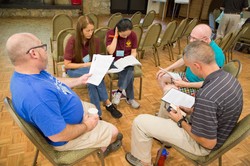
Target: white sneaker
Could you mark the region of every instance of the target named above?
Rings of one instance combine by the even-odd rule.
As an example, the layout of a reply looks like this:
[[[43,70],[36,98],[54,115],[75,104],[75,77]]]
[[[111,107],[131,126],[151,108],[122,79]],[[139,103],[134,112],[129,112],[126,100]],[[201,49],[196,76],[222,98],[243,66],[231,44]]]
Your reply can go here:
[[[128,101],[126,98],[126,102],[134,108],[136,109],[140,107],[140,104],[133,99],[129,99]]]
[[[118,92],[117,91],[114,95],[112,102],[114,104],[118,105],[120,102],[120,98],[121,100],[122,93]]]

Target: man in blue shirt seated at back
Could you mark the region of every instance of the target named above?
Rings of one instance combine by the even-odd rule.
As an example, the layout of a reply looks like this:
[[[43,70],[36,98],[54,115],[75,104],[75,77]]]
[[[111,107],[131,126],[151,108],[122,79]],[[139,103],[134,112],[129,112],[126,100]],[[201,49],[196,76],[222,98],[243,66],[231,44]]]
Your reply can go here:
[[[86,74],[78,78],[55,78],[47,72],[45,70],[48,64],[48,56],[46,52],[47,45],[42,43],[37,37],[29,33],[19,33],[11,36],[8,40],[6,44],[7,53],[15,69],[12,77],[10,86],[12,95],[13,104],[16,111],[24,120],[33,125],[41,132],[48,141],[56,150],[61,151],[89,148],[101,147],[104,152],[104,157],[121,146],[122,134],[118,133],[118,129],[113,125],[104,121],[99,121],[98,114],[91,116],[86,113],[88,108],[93,107],[90,103],[82,102],[78,96],[69,88],[86,83],[91,74]]]

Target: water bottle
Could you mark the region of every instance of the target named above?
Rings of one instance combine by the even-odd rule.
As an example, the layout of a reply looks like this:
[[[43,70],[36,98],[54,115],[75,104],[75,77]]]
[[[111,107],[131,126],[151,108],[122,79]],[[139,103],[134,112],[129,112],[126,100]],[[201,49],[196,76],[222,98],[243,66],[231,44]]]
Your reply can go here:
[[[168,155],[169,154],[165,148],[164,148],[158,161],[157,166],[164,166],[165,161]],[[158,152],[159,154],[159,151]]]

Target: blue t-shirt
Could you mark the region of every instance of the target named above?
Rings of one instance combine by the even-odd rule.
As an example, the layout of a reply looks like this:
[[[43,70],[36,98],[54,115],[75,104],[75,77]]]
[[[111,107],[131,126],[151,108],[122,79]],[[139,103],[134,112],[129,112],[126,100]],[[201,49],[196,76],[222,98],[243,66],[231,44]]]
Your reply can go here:
[[[78,124],[82,122],[84,112],[81,101],[77,95],[67,86],[45,71],[41,71],[40,74],[33,74],[29,75],[16,72],[15,71],[11,79],[11,83],[10,87],[12,95],[13,104],[15,109],[19,115],[26,121],[32,124],[39,129],[51,145],[56,146],[60,146],[65,144],[68,142],[52,142],[48,137],[59,133],[65,129],[67,124]]]
[[[225,61],[225,57],[223,52],[221,48],[213,41],[212,42],[211,40],[210,45],[212,48],[214,52],[215,56],[215,60],[217,64],[220,68],[224,66]],[[188,67],[187,66],[186,73],[186,78],[187,78],[189,82],[197,82],[204,81],[204,79],[200,78],[194,74],[192,72],[190,68]]]

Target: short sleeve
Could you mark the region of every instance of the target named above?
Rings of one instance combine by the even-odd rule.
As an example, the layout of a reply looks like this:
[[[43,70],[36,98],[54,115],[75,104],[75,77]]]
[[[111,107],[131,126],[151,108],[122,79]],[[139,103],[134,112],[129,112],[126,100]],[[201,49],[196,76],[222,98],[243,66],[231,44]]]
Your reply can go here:
[[[64,55],[64,59],[67,60],[72,61],[74,53],[74,48],[75,40],[73,36],[71,36],[68,40],[68,41],[65,48]]]
[[[114,30],[109,30],[106,35],[106,47],[110,45],[112,43],[114,36]]]

